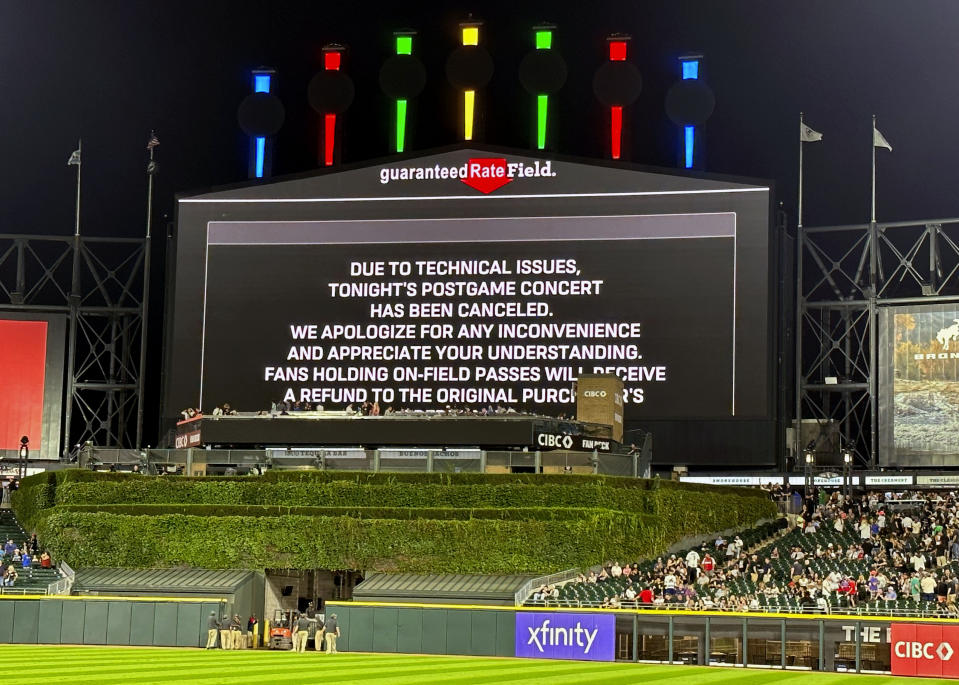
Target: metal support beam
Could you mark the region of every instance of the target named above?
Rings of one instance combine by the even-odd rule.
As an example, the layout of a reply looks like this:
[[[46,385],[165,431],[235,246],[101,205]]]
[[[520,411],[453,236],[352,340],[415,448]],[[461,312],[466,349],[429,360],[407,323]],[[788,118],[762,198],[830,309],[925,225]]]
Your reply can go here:
[[[88,237],[75,232],[72,236],[0,235],[0,312],[66,315],[68,323],[66,344],[61,352],[65,357],[66,381],[64,388],[61,457],[67,459],[73,445],[87,442],[106,447],[135,447],[142,420],[135,404],[142,395],[146,361],[143,352],[150,253],[144,239]]]
[[[854,458],[853,468],[877,468],[882,462],[878,442],[878,324],[880,309],[891,305],[959,303],[959,218],[801,228],[797,232],[796,251],[795,426],[799,429],[802,420],[816,419],[823,434],[842,436],[842,448],[850,450]],[[794,452],[800,459],[804,446],[798,429],[794,438]]]

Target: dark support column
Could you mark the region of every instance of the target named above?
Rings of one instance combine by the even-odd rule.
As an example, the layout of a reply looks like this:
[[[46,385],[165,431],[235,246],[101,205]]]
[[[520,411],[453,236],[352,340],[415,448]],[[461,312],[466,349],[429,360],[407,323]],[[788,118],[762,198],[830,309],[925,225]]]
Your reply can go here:
[[[856,640],[855,645],[855,669],[857,673],[861,673],[861,641],[862,623],[858,620],[855,625],[855,636]]]
[[[667,655],[667,659],[670,664],[673,662],[673,652],[674,620],[674,616],[669,616],[668,623],[668,632]]]
[[[819,671],[825,671],[825,634],[824,623],[823,619],[818,621],[819,633],[819,655],[818,653]]]
[[[708,615],[706,619],[704,641],[705,641],[704,648],[704,661],[705,665],[710,665],[711,641],[711,619]]]
[[[632,655],[632,659],[635,663],[638,661],[638,641],[639,637],[638,622],[638,615],[633,613],[633,632]]]
[[[747,649],[748,627],[747,619],[743,617],[742,624],[742,665],[745,667],[747,664],[747,655],[748,651]]]
[[[781,623],[781,662],[780,666],[784,671],[786,667],[786,620],[782,618]]]

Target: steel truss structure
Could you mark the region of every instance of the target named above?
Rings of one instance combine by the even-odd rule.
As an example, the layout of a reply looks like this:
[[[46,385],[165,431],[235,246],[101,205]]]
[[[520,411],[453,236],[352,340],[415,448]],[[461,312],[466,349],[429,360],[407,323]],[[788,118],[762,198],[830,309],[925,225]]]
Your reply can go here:
[[[929,304],[959,301],[959,218],[933,220],[803,228],[797,230],[796,281],[795,419],[816,419],[822,428],[838,429],[841,450],[852,451],[857,466],[878,466],[878,311],[885,306],[908,304]],[[802,460],[801,430],[794,431],[794,454]]]
[[[146,318],[150,271],[150,238],[104,238],[81,236],[0,235],[0,314],[11,312],[67,315],[68,322],[62,453],[65,457],[73,445],[90,441],[99,446],[139,447],[142,441]]]

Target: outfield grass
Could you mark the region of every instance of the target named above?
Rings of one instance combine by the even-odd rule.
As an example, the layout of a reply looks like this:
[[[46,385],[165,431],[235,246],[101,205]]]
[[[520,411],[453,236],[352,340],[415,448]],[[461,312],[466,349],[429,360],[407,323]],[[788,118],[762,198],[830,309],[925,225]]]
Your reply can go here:
[[[944,680],[895,678],[882,676],[680,666],[444,656],[337,654],[248,651],[232,652],[160,648],[116,648],[4,645],[0,647],[0,661],[3,665],[2,685],[47,685],[51,683],[79,683],[128,685],[202,683],[206,685],[260,683],[266,685],[298,685],[302,683],[385,685],[494,683],[498,685],[545,683],[549,685],[661,683],[672,685],[721,683],[726,685],[778,683],[787,681],[792,685],[907,683],[924,684],[949,682]]]

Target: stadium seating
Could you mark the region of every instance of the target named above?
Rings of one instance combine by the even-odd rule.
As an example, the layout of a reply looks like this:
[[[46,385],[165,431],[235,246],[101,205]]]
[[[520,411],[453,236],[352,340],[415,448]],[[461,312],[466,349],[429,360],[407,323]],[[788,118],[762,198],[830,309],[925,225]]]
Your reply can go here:
[[[42,569],[39,565],[39,560],[35,560],[36,566],[26,570],[21,567],[19,563],[15,564],[18,572],[18,577],[14,585],[0,588],[3,594],[42,594],[46,592],[49,585],[59,580],[61,576],[56,569]],[[0,539],[4,541],[12,539],[18,546],[23,544],[29,537],[19,523],[12,511],[4,509],[0,511]],[[5,566],[11,564],[11,560],[4,558],[3,562]]]

